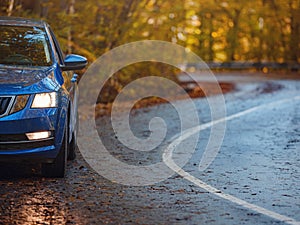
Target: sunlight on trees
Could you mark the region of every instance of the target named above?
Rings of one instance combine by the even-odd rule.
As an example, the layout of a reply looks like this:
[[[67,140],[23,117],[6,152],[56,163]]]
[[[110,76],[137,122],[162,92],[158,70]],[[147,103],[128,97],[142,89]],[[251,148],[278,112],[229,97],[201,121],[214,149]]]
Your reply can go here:
[[[122,1],[102,0],[89,0],[85,1],[65,0],[2,0],[0,4],[2,16],[17,16],[41,18],[49,22],[54,28],[66,52],[71,50],[85,55],[92,61],[105,52],[119,45],[133,41],[149,39],[170,41],[184,46],[200,55],[205,61],[261,61],[300,62],[300,0],[255,0],[251,1],[245,0],[184,0],[174,0],[170,1],[162,0],[126,0]]]

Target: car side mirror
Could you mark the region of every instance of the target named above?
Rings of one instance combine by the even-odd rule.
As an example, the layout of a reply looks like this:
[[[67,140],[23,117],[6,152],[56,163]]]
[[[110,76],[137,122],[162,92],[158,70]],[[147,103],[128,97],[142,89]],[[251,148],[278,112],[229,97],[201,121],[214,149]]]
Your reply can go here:
[[[86,58],[82,56],[73,54],[70,54],[66,56],[64,61],[64,65],[61,66],[61,69],[64,71],[80,70],[86,67],[86,66],[88,62]]]

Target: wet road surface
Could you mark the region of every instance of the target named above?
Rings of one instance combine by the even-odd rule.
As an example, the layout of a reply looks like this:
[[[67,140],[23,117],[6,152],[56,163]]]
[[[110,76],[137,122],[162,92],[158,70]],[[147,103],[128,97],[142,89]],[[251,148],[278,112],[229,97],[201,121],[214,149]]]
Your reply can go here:
[[[225,137],[218,155],[209,167],[203,171],[199,171],[199,163],[208,140],[210,129],[201,131],[199,141],[192,157],[182,169],[186,173],[198,180],[234,197],[267,210],[267,213],[261,213],[214,194],[187,179],[184,174],[176,173],[168,179],[152,185],[138,187],[121,185],[113,181],[109,181],[96,173],[84,160],[79,152],[76,160],[68,163],[68,173],[65,179],[45,179],[40,176],[39,167],[34,165],[29,167],[6,164],[0,166],[0,224],[285,224],[289,222],[297,224],[300,218],[300,99],[293,99],[300,94],[300,80],[274,80],[269,78],[237,83],[236,92],[225,95],[227,116],[234,115],[257,106],[264,106],[252,112],[227,121]],[[169,105],[162,105],[138,110],[134,113],[131,122],[133,133],[140,138],[149,136],[148,124],[150,119],[156,116],[163,118],[168,127],[166,141],[158,148],[150,152],[139,152],[124,148],[115,135],[108,119],[104,117],[97,119],[97,127],[100,137],[113,156],[124,162],[134,165],[146,165],[162,161],[162,156],[171,138],[180,131],[180,122],[177,112]],[[201,125],[211,121],[209,108],[205,99],[196,99],[195,103],[200,116]],[[282,219],[269,216],[268,211],[281,215]],[[184,149],[183,143],[177,147]],[[286,217],[294,220],[285,221]],[[279,104],[269,105],[277,101]]]

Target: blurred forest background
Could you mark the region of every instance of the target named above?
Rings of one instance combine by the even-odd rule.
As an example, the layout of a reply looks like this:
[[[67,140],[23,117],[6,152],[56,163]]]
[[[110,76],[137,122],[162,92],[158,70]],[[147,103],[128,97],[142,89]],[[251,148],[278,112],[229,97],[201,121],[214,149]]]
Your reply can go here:
[[[45,20],[52,26],[64,48],[65,52],[74,52],[85,55],[92,61],[108,50],[125,43],[140,40],[162,40],[177,43],[189,49],[197,54],[205,61],[253,61],[300,62],[300,0],[184,0],[125,0],[119,1],[105,0],[0,0],[1,15],[41,18]]]
[[[66,53],[76,53],[86,56],[91,63],[104,53],[115,47],[129,42],[141,40],[161,40],[176,43],[197,54],[206,62],[234,62],[238,61],[259,62],[300,63],[300,0],[168,0],[124,0],[118,1],[106,0],[0,0],[0,16],[11,16],[37,18],[47,21],[52,27]],[[106,100],[114,92],[118,93],[121,88],[132,80],[142,76],[160,74],[174,74],[174,69],[162,64],[149,66],[144,63],[140,65],[130,66],[121,72],[117,78],[110,80],[109,91],[103,91]]]

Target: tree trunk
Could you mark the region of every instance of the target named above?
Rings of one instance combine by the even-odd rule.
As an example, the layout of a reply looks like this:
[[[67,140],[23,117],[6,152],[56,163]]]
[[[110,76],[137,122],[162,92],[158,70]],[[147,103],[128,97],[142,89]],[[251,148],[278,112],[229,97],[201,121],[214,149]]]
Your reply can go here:
[[[10,16],[12,15],[14,4],[14,0],[9,0],[9,4],[7,12],[7,15]]]
[[[209,50],[208,48],[209,52],[208,59],[209,61],[213,61],[214,59],[214,52],[213,47],[214,43],[213,30],[214,32],[213,21],[213,15],[211,15],[211,18],[209,20]]]
[[[239,26],[239,22],[241,11],[242,10],[235,10],[235,14],[232,18],[232,21],[233,25],[230,29],[227,36],[227,40],[229,48],[228,49],[227,59],[233,61],[235,60],[235,56],[236,50],[238,46],[238,36]]]
[[[124,1],[122,9],[116,21],[116,25],[112,34],[112,35],[111,39],[107,45],[107,49],[112,49],[117,46],[117,44],[119,41],[119,39],[126,30],[127,23],[129,18],[128,15],[134,11],[136,6],[137,6],[138,2],[137,0],[128,0]]]
[[[49,10],[47,5],[48,1],[49,0],[42,0],[41,6],[41,10],[40,17],[45,18],[46,18],[48,14],[48,10]]]
[[[72,33],[72,21],[70,25],[69,27],[68,36],[68,54],[71,54],[72,52],[72,44],[73,38]],[[71,20],[71,21],[73,20],[72,17],[75,13],[75,0],[71,0],[69,7],[69,13]]]
[[[28,10],[33,13],[37,15],[40,15],[41,11],[41,7],[40,0],[23,0],[21,1],[22,3],[22,8],[26,10]]]
[[[300,57],[299,51],[300,51],[299,45],[300,45],[299,41],[300,31],[300,22],[299,24],[300,16],[300,7],[299,9],[295,9],[291,8],[291,25],[290,44],[290,60],[294,62],[298,62],[298,60]]]

